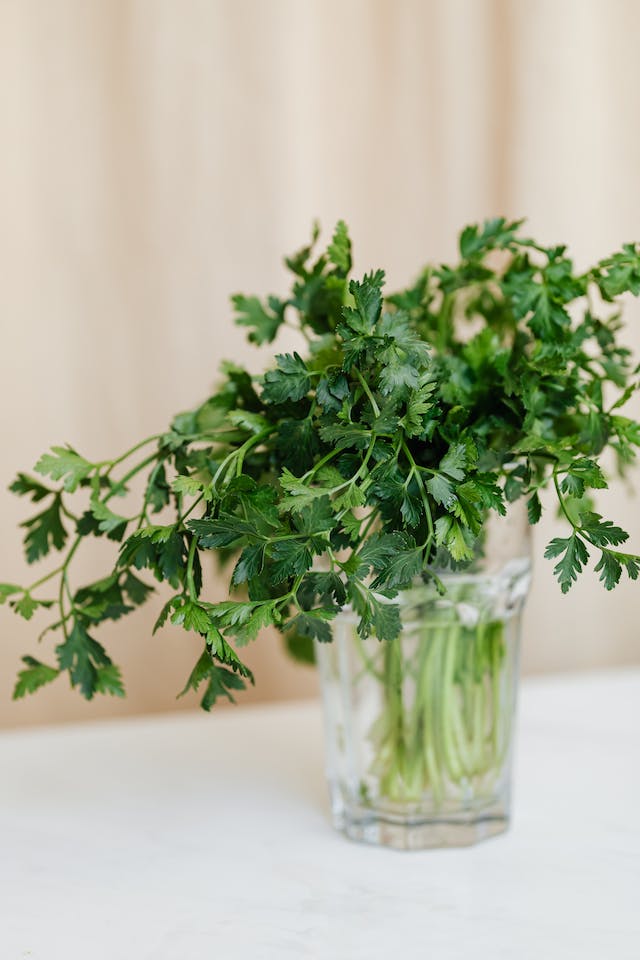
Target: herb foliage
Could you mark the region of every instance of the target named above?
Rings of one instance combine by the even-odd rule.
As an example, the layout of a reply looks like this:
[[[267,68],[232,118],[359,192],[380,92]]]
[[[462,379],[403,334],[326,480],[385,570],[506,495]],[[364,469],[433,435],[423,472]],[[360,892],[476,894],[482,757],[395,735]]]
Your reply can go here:
[[[23,523],[25,552],[30,564],[61,551],[62,562],[28,587],[0,583],[0,599],[26,620],[42,609],[54,615],[42,634],[58,633],[52,665],[26,655],[13,696],[19,699],[66,673],[83,696],[124,693],[119,670],[94,634],[102,622],[121,618],[143,603],[154,589],[149,577],[172,588],[155,628],[170,622],[202,637],[202,653],[182,691],[201,690],[205,710],[221,698],[232,699],[253,677],[238,652],[270,624],[280,629],[293,656],[310,660],[313,640],[331,641],[331,621],[347,602],[359,616],[359,634],[393,642],[401,629],[397,594],[420,575],[439,584],[437,569],[468,564],[490,511],[503,514],[508,503],[525,497],[531,524],[541,517],[540,490],[551,487],[567,524],[567,537],[553,538],[546,551],[563,592],[568,591],[591,558],[606,589],[613,589],[623,574],[638,579],[640,558],[623,550],[628,533],[594,511],[590,492],[607,487],[601,455],[611,449],[621,472],[634,460],[640,441],[640,425],[620,412],[638,386],[638,368],[620,341],[619,296],[640,293],[640,244],[629,244],[584,273],[576,272],[564,246],[544,247],[523,236],[522,223],[497,219],[462,230],[458,264],[426,268],[409,288],[385,297],[382,270],[351,280],[351,244],[345,223],[340,222],[326,251],[316,254],[317,239],[285,261],[294,279],[288,299],[234,296],[235,318],[255,344],[272,344],[284,323],[297,325],[306,343],[305,355],[283,352],[261,378],[227,363],[217,391],[194,410],[177,416],[167,432],[145,440],[114,460],[91,462],[69,447],[54,447],[35,464],[37,478],[20,472],[10,490],[38,504],[38,513]],[[97,582],[75,586],[70,567],[85,538],[112,539],[118,552],[112,572]],[[210,551],[232,561],[229,600],[212,604],[202,594],[202,565]],[[114,506],[136,474],[146,475],[146,490],[133,515],[123,515]]]

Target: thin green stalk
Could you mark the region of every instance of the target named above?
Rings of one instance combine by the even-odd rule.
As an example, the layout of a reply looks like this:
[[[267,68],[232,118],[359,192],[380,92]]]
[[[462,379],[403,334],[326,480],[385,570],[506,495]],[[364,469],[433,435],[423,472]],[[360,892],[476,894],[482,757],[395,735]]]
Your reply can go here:
[[[363,644],[359,644],[365,668],[384,688],[384,708],[372,732],[377,752],[376,768],[382,795],[393,801],[419,803],[429,791],[437,808],[458,790],[487,790],[487,775],[497,776],[504,759],[502,741],[509,744],[504,732],[511,719],[503,712],[509,707],[501,698],[504,642],[502,622],[481,622],[473,629],[461,626],[452,610],[422,622],[420,639],[411,658],[402,653],[402,643],[392,643],[384,648],[384,667],[382,677],[370,660]],[[416,685],[411,705],[405,704],[403,688],[407,680]],[[460,601],[466,594],[462,591],[455,598]]]
[[[65,591],[69,591],[67,577],[67,573],[72,559],[82,540],[82,536],[77,536],[74,541],[66,557],[61,569],[58,597],[58,605],[60,612],[62,630],[66,641],[68,634],[66,623],[68,616],[65,609],[64,598]],[[72,608],[71,612],[73,612],[73,602],[71,599]]]
[[[445,761],[452,779],[457,782],[463,775],[462,765],[459,753],[456,747],[452,723],[452,715],[454,707],[453,700],[455,692],[453,688],[453,672],[457,638],[453,632],[445,633],[443,637],[444,655],[444,661],[442,683],[442,745]]]
[[[380,409],[365,379],[357,368],[354,366],[353,371],[360,383],[364,392],[368,399],[376,418],[380,416]]]
[[[406,442],[402,440],[401,447],[410,464],[411,472],[416,478],[420,492],[428,528],[428,537],[423,546],[424,550],[430,544],[434,543],[434,526],[432,512],[428,494],[421,476],[420,469],[415,460]]]
[[[437,731],[436,716],[436,697],[431,680],[435,673],[434,659],[438,649],[438,638],[437,629],[427,625],[421,638],[420,655],[416,679],[415,703],[414,708],[417,720],[415,733],[414,750],[423,754],[426,779],[422,789],[430,788],[437,804],[442,802],[444,790],[440,766],[436,748]]]
[[[442,736],[443,690],[442,676],[443,664],[443,647],[442,628],[438,628],[434,641],[434,651],[430,662],[430,669],[424,680],[425,695],[429,697],[430,707],[429,715],[430,727],[430,737],[428,741],[427,756],[431,763],[434,798],[437,804],[443,803],[445,793],[445,759]]]
[[[392,642],[385,649],[385,661],[384,665],[385,681],[384,692],[386,717],[391,747],[391,761],[387,766],[387,770],[381,781],[381,790],[392,799],[401,799],[403,792],[404,769],[406,745],[404,729],[402,684],[404,675],[402,652],[400,643]]]
[[[98,467],[107,466],[108,468],[104,476],[108,476],[114,468],[127,459],[139,450],[150,443],[160,439],[162,435],[159,434],[148,437],[136,444],[124,453],[112,461],[103,461],[95,465]],[[156,459],[156,455],[155,453],[151,459]]]
[[[451,732],[451,739],[455,747],[457,759],[461,770],[461,776],[469,777],[474,773],[475,765],[473,751],[465,730],[461,710],[460,698],[463,690],[456,684],[452,682],[450,688],[450,696],[449,720]]]
[[[114,488],[108,492],[102,500],[105,504],[124,488],[127,482],[135,476],[149,464],[157,460],[157,455],[155,452],[144,459],[128,472],[115,484]]]
[[[64,563],[63,563],[25,588],[25,592],[30,594],[33,590],[47,582],[63,571],[64,567]]]
[[[486,709],[486,695],[484,677],[478,682],[474,683],[472,696],[473,730],[471,741],[471,751],[472,759],[470,773],[476,775],[484,774],[486,768],[484,728]]]
[[[501,701],[500,647],[494,636],[491,653],[492,672],[491,670],[492,728],[492,754],[496,761],[500,755],[500,745],[501,719],[504,706]],[[507,723],[512,719],[509,717]]]
[[[195,586],[194,573],[194,563],[197,550],[197,538],[192,535],[189,550],[187,564],[186,579],[189,595],[192,600],[197,600],[197,591]]]

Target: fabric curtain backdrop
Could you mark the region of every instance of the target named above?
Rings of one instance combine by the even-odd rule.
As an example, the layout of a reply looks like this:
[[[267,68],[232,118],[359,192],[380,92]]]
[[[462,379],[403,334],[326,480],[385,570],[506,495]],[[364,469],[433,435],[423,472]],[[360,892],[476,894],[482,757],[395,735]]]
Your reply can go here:
[[[636,121],[640,113],[640,4],[631,0],[367,0],[109,0],[1,0],[0,5],[0,321],[2,325],[0,478],[4,489],[18,468],[29,468],[50,443],[70,442],[92,459],[115,454],[204,398],[223,356],[261,368],[262,359],[231,323],[228,294],[282,290],[285,277],[279,258],[304,243],[317,216],[327,231],[342,216],[353,230],[358,270],[385,265],[392,285],[408,282],[423,262],[455,256],[455,234],[464,223],[497,214],[529,217],[530,231],[548,242],[568,241],[580,266],[640,234],[640,136]],[[195,701],[174,699],[200,644],[169,628],[150,639],[160,596],[146,610],[101,632],[125,674],[130,698],[85,705],[61,681],[31,700],[10,704],[10,693],[21,653],[36,652],[37,624],[17,621],[5,607],[0,610],[0,724],[14,724],[190,707]],[[563,599],[541,551],[558,524],[549,510],[535,533],[536,575],[526,619],[524,666],[529,672],[637,662],[637,588],[625,583],[610,596],[588,575]],[[267,637],[248,653],[259,684],[246,698],[300,697],[316,688],[314,674],[285,660],[277,637]],[[27,504],[0,494],[1,581],[26,581],[16,524],[28,514]],[[607,511],[624,523],[640,544],[640,520],[632,491],[619,486],[607,495]],[[102,571],[103,550],[83,555],[86,577]],[[630,308],[629,344],[640,347],[637,307]]]

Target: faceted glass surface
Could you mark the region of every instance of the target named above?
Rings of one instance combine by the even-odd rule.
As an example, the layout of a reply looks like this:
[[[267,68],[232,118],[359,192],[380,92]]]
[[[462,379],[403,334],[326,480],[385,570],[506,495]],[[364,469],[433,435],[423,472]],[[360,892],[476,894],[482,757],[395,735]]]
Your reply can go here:
[[[315,646],[323,694],[327,750],[327,771],[334,824],[352,839],[404,849],[471,844],[505,830],[509,820],[511,772],[521,616],[530,581],[527,526],[519,512],[511,511],[508,518],[493,523],[477,561],[466,572],[439,572],[447,592],[441,597],[432,582],[418,582],[394,601],[401,604],[402,633],[396,641],[361,640],[357,631],[357,616],[347,607],[334,622],[334,642]]]

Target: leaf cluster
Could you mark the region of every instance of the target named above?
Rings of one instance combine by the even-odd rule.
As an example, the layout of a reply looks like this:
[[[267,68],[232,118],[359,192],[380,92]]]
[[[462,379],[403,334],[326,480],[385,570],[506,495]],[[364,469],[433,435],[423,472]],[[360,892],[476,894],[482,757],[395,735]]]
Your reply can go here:
[[[26,557],[30,563],[60,552],[61,563],[28,587],[0,584],[0,599],[28,620],[38,611],[53,610],[54,618],[44,629],[60,634],[53,665],[25,656],[14,696],[25,696],[64,673],[84,696],[124,693],[119,671],[94,635],[100,623],[127,615],[150,597],[154,581],[171,589],[155,627],[169,623],[201,638],[202,652],[182,691],[201,690],[205,709],[254,681],[240,653],[266,626],[280,630],[292,655],[308,662],[315,642],[330,642],[332,620],[347,603],[357,613],[359,635],[392,642],[400,631],[398,595],[419,577],[440,586],[439,571],[473,564],[490,514],[503,515],[509,503],[525,499],[530,523],[538,523],[542,513],[541,491],[549,487],[568,526],[567,536],[553,539],[547,548],[562,590],[567,592],[595,552],[596,571],[607,590],[624,574],[638,578],[640,558],[621,549],[628,533],[593,511],[592,493],[607,486],[601,458],[610,449],[621,472],[634,460],[640,441],[640,425],[620,412],[637,388],[638,369],[620,339],[619,296],[640,293],[640,247],[631,243],[581,274],[562,246],[545,247],[525,237],[522,224],[499,218],[462,230],[458,264],[426,267],[410,287],[385,296],[385,275],[380,269],[352,279],[352,249],[346,225],[339,223],[325,252],[317,253],[317,230],[310,244],[285,261],[293,280],[288,298],[235,295],[235,318],[255,344],[273,343],[284,323],[298,328],[304,348],[278,355],[261,378],[225,363],[219,387],[200,406],[176,417],[167,432],[145,440],[114,460],[91,462],[69,447],[55,447],[35,464],[36,477],[21,473],[10,489],[38,504],[36,515],[24,521]],[[113,541],[117,554],[112,569],[101,581],[75,586],[71,564],[85,539],[96,537]],[[230,565],[229,600],[208,602],[203,575],[211,553]],[[114,507],[138,473],[146,478],[144,492],[132,515]]]

